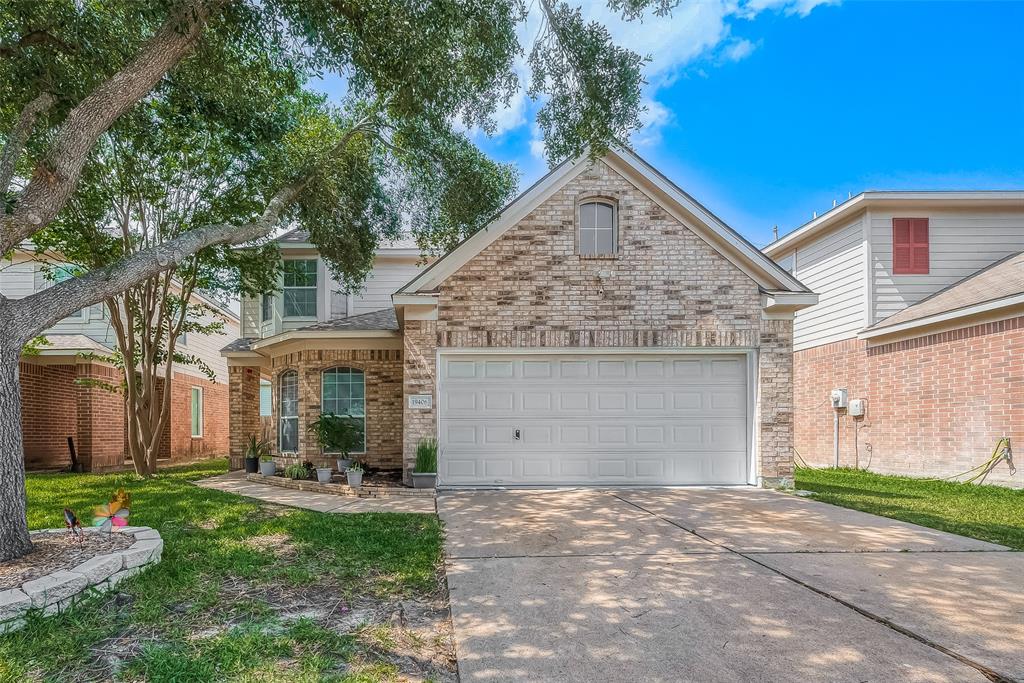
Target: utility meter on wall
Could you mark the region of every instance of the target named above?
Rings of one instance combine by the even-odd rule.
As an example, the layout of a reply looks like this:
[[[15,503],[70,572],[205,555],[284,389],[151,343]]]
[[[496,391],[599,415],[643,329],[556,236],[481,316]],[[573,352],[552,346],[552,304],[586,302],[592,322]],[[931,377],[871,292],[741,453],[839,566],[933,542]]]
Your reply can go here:
[[[864,417],[866,410],[866,403],[865,399],[851,399],[849,402],[849,408],[848,412],[851,417]]]
[[[831,404],[833,409],[844,409],[848,407],[847,396],[847,390],[843,388],[844,389],[833,389],[830,394]]]

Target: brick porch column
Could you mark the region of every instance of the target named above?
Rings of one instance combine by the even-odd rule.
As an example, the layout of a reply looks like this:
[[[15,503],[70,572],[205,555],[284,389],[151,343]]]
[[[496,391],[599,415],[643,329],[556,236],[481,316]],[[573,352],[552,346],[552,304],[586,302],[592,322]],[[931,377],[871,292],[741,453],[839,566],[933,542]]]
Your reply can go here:
[[[250,435],[261,436],[260,402],[260,387],[261,371],[259,366],[232,366],[228,367],[229,383],[229,468],[233,470],[241,469],[244,465],[244,459],[247,441]]]
[[[411,474],[415,461],[416,447],[422,438],[437,437],[436,422],[436,377],[437,323],[433,321],[406,320],[404,332],[403,448],[403,477],[407,483],[411,483]],[[430,395],[433,399],[432,408],[409,408],[408,395]]]

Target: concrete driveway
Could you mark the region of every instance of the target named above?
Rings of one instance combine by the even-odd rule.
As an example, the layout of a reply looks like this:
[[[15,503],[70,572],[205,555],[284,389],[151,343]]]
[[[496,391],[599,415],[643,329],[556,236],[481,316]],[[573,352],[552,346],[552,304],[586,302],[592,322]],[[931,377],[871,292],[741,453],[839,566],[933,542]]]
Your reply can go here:
[[[438,511],[447,528],[448,578],[461,681],[467,681],[865,681],[947,682],[1024,679],[1024,555],[998,546],[771,491],[752,489],[624,489],[447,493],[438,498]]]

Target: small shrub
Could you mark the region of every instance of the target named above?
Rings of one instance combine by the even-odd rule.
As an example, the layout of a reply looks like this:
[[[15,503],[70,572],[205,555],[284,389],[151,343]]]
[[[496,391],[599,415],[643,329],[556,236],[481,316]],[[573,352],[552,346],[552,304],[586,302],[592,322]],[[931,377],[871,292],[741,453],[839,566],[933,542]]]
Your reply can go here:
[[[347,415],[342,416],[332,413],[321,413],[316,420],[309,425],[309,430],[313,432],[319,444],[325,452],[340,453],[343,458],[348,458],[349,453],[362,449],[364,441],[363,420]]]
[[[263,461],[267,461],[272,460],[270,444],[265,438],[259,438],[254,434],[250,434],[247,438],[245,457],[257,458]]]
[[[285,477],[295,480],[300,480],[308,478],[308,468],[303,464],[295,463],[287,466],[284,470]]]
[[[437,440],[433,438],[426,438],[420,440],[417,445],[414,469],[415,473],[437,473]]]

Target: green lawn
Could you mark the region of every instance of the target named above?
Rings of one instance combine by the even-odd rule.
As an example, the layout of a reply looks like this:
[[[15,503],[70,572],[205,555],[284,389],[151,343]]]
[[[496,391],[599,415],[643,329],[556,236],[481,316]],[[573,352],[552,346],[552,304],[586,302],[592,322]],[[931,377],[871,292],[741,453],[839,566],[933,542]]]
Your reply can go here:
[[[397,605],[438,605],[442,531],[435,516],[399,514],[330,515],[270,505],[226,493],[196,487],[188,482],[226,471],[226,461],[218,460],[166,471],[146,482],[131,475],[30,475],[28,479],[29,521],[31,528],[62,526],[62,507],[69,506],[84,517],[121,485],[133,493],[131,524],[158,528],[166,542],[161,563],[119,586],[119,594],[95,598],[53,618],[33,617],[25,629],[0,637],[0,681],[46,680],[51,681],[120,680],[141,681],[370,681],[395,679],[411,652],[428,661],[447,661],[444,655],[434,657],[444,638],[428,643],[410,627],[395,633],[388,618]],[[440,610],[419,609],[423,623],[447,625],[442,601]]]
[[[829,503],[1005,545],[1024,551],[1024,491],[995,486],[955,483],[882,475],[852,469],[820,469],[798,468],[796,475],[796,488],[814,492],[815,499]]]

